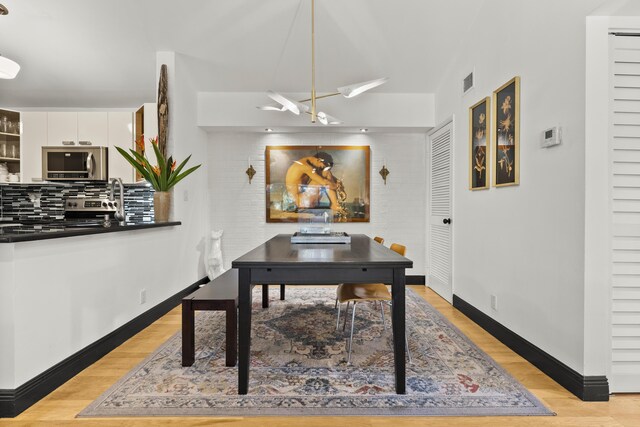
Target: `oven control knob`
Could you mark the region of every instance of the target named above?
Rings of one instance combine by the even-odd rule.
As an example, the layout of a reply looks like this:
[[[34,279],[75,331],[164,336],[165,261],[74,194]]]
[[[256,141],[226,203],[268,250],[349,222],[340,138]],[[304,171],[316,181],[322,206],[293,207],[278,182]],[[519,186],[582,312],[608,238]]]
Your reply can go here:
[[[114,207],[117,207],[118,205],[118,203],[116,202],[114,202]]]
[[[108,205],[111,209],[113,207],[113,203],[112,202],[108,202]]]
[[[102,205],[105,209],[107,206],[107,202],[102,202]]]

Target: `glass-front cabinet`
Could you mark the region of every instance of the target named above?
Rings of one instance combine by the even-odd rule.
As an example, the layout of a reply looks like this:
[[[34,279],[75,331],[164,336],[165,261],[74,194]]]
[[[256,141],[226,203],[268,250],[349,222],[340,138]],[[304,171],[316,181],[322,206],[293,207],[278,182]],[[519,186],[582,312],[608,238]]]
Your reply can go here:
[[[20,181],[20,144],[21,126],[20,113],[15,111],[0,109],[0,182],[16,182]]]

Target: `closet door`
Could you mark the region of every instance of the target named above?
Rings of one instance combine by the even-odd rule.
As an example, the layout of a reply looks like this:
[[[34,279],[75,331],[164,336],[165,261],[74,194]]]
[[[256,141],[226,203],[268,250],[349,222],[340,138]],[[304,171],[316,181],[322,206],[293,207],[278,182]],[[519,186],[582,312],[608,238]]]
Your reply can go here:
[[[453,291],[452,286],[452,235],[451,231],[452,221],[452,158],[451,151],[453,128],[451,121],[429,135],[430,160],[429,165],[430,180],[429,213],[429,269],[428,286],[450,303],[452,302]]]
[[[626,36],[612,36],[611,93],[610,113],[611,123],[609,150],[610,235],[611,285],[611,357],[610,392],[640,392],[640,37]]]

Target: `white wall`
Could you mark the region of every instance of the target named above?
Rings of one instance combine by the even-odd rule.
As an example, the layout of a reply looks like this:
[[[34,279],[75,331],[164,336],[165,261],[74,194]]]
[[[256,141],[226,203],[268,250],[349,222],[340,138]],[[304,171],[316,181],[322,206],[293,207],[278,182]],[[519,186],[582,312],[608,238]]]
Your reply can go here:
[[[266,145],[369,145],[371,149],[371,223],[338,224],[333,228],[351,233],[363,233],[372,237],[378,235],[385,238],[385,244],[396,242],[407,245],[407,257],[413,260],[414,266],[407,274],[424,274],[425,208],[425,172],[424,165],[426,136],[422,134],[274,134],[238,133],[213,133],[209,135],[209,174],[211,225],[213,229],[223,229],[222,247],[225,267],[229,268],[232,261],[276,234],[296,232],[296,224],[267,224],[265,216],[265,177],[264,158]],[[257,173],[250,185],[245,172],[249,156]],[[378,172],[381,168],[385,158],[390,173],[385,186]]]
[[[12,352],[13,364],[9,377],[0,368],[0,388],[14,389],[68,357],[116,329],[190,284],[180,270],[172,264],[178,250],[173,244],[182,232],[180,227],[175,227],[15,243],[3,243],[1,253],[10,254],[9,264],[11,277],[1,283],[2,306],[7,305],[13,324],[3,324],[0,333],[14,336],[12,340],[3,341],[1,355],[6,350]],[[147,301],[141,305],[139,296],[142,289],[146,289]],[[166,250],[151,250],[151,248],[169,248]]]
[[[579,372],[584,370],[584,266],[585,56],[585,18],[601,1],[557,1],[517,2],[502,0],[486,2],[475,23],[464,36],[448,74],[436,93],[437,123],[454,114],[456,118],[455,130],[454,267],[454,293],[543,350]],[[468,107],[516,75],[521,76],[520,186],[468,192]],[[539,145],[542,130],[561,124],[564,138],[562,145],[542,150]],[[461,78],[475,67],[477,87],[463,98],[461,92]],[[490,309],[490,295],[498,296],[498,311]]]

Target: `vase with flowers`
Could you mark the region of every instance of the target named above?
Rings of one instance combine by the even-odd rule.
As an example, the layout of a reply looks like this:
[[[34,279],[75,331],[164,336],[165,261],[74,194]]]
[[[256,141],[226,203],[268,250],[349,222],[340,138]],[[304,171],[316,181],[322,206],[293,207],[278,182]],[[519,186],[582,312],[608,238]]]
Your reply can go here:
[[[197,165],[182,171],[191,157],[190,155],[178,165],[171,155],[167,159],[162,153],[158,146],[158,137],[149,139],[155,155],[157,164],[153,165],[146,156],[145,152],[144,135],[136,140],[136,150],[132,149],[126,150],[120,147],[115,147],[118,151],[155,190],[154,197],[154,218],[156,222],[166,222],[169,218],[169,212],[171,204],[171,188],[187,176],[196,170],[202,165]]]

